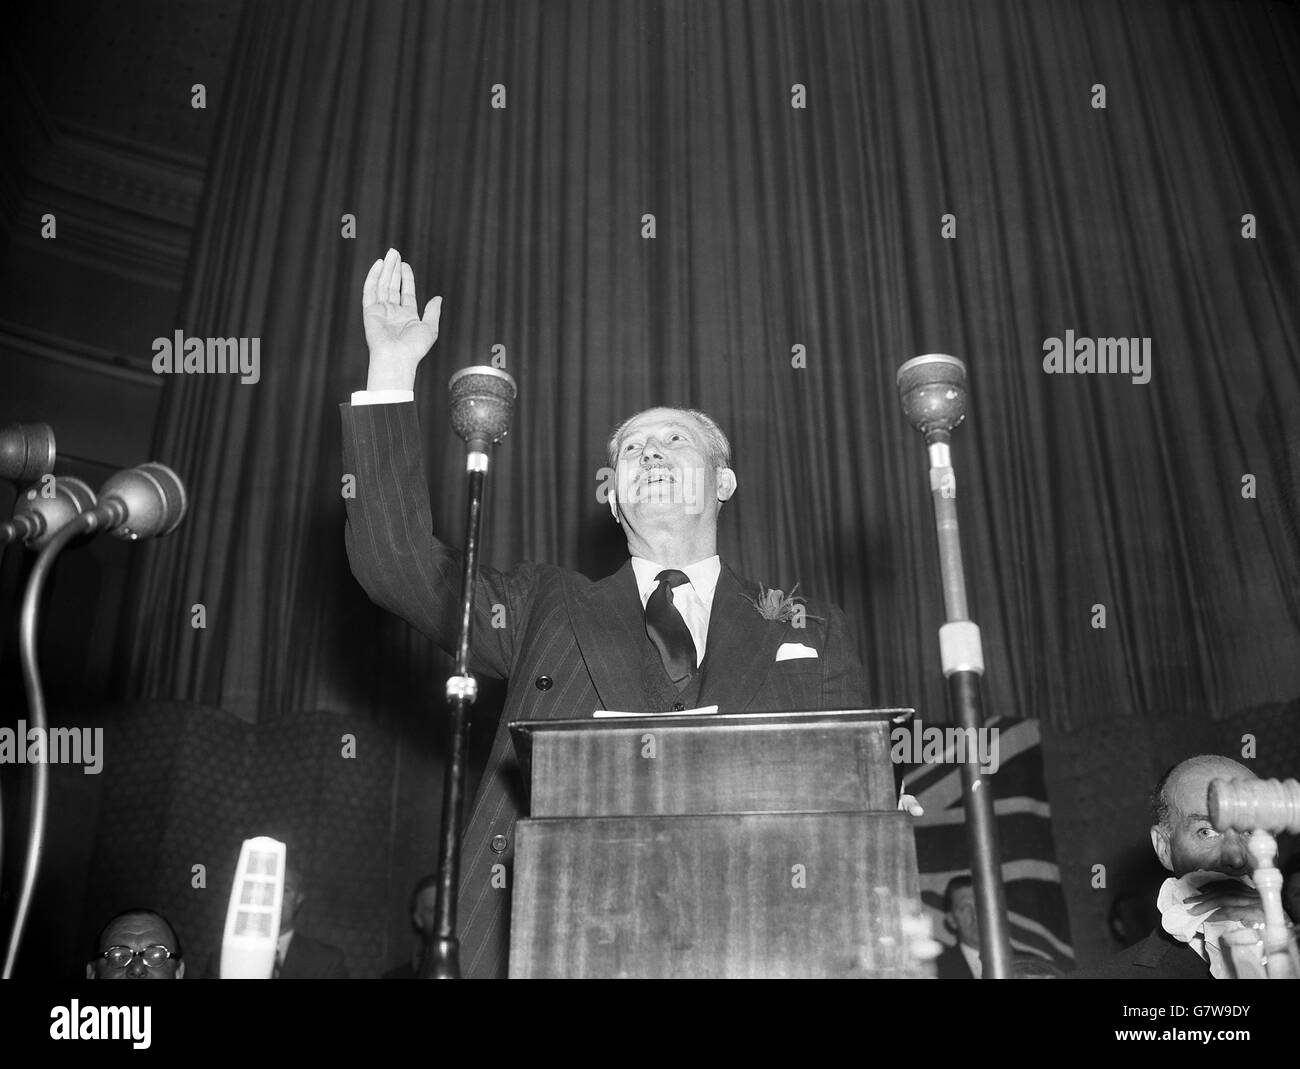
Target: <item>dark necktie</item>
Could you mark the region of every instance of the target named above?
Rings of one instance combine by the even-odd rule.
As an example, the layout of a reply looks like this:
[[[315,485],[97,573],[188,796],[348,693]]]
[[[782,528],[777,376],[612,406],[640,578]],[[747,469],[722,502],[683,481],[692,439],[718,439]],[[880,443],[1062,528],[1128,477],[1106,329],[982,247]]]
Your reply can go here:
[[[673,603],[672,588],[690,582],[685,573],[674,569],[665,569],[656,576],[659,585],[651,594],[646,604],[645,617],[647,634],[659,651],[667,674],[675,684],[680,684],[695,672],[697,665],[697,653],[692,636],[680,612]]]

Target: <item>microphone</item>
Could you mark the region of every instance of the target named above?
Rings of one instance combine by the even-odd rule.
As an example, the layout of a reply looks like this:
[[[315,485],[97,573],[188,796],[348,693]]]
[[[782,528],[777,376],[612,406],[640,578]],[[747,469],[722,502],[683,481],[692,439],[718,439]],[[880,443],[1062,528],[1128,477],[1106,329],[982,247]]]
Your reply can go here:
[[[929,443],[948,441],[951,431],[964,420],[966,409],[966,369],[961,360],[947,354],[926,354],[910,359],[900,366],[896,380],[905,416],[913,426],[922,431]]]
[[[96,505],[96,496],[89,486],[80,479],[65,476],[54,479],[54,494],[46,495],[44,486],[33,486],[18,499],[13,520],[0,524],[0,546],[15,542],[24,542],[30,549],[41,550],[67,524]]]
[[[13,424],[0,429],[0,477],[17,482],[27,482],[34,481],[53,471],[56,456],[54,435],[50,425],[43,423],[28,424]]]
[[[242,842],[237,869],[229,900],[220,954],[219,977],[223,979],[270,979],[274,972],[281,917],[286,866],[286,844],[269,837],[256,837]]]
[[[178,526],[187,511],[187,497],[182,482],[170,468],[158,462],[150,462],[112,474],[102,485],[98,505],[85,514],[84,522],[88,531],[107,530],[122,540],[135,541],[166,535]]]
[[[459,978],[459,942],[456,932],[456,909],[461,847],[461,814],[468,758],[469,710],[477,696],[477,682],[469,670],[484,485],[489,464],[488,448],[507,435],[517,391],[515,380],[506,372],[490,366],[474,366],[454,372],[449,381],[452,427],[467,444],[467,498],[460,609],[453,675],[448,679],[445,691],[449,714],[448,774],[444,778],[434,932],[428,943],[420,971],[421,978]]]
[[[980,629],[969,616],[957,512],[956,482],[951,453],[951,432],[963,421],[966,411],[966,369],[961,360],[946,354],[931,353],[909,359],[900,366],[896,379],[905,418],[925,436],[930,465],[929,480],[934,512],[946,622],[938,629],[941,660],[957,722],[966,730],[982,730],[983,720],[979,681],[985,671]],[[961,767],[963,797],[979,928],[981,955],[985,978],[1008,978],[1014,974],[992,791],[985,789],[980,767],[968,759]]]
[[[126,540],[133,541],[167,534],[178,525],[186,512],[186,495],[179,477],[169,468],[155,461],[112,474],[102,487],[99,503],[67,521],[42,549],[28,578],[20,615],[19,641],[24,680],[34,730],[43,735],[46,729],[45,703],[40,681],[36,651],[41,596],[57,555],[79,535],[105,529]],[[7,979],[12,975],[29,913],[43,851],[49,788],[48,765],[42,761],[34,767],[29,841],[11,933],[1,975]]]
[[[467,444],[471,453],[486,453],[489,446],[501,440],[508,434],[517,389],[515,381],[508,373],[490,366],[472,366],[458,371],[451,376],[449,383],[451,398],[451,417],[453,429]]]

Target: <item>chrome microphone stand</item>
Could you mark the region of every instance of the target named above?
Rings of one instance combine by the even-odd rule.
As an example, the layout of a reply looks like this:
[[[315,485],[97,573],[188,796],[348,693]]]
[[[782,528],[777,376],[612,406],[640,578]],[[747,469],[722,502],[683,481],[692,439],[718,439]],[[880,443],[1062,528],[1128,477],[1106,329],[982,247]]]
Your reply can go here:
[[[953,356],[929,353],[904,362],[896,376],[905,416],[926,437],[930,461],[930,485],[935,513],[946,619],[939,632],[942,663],[958,723],[974,739],[982,726],[979,680],[984,670],[979,627],[969,619],[956,506],[956,485],[950,450],[951,431],[965,418],[965,365]],[[961,773],[979,931],[983,978],[1011,978],[1013,970],[992,794],[989,784],[982,777],[975,756],[976,747],[970,746]]]

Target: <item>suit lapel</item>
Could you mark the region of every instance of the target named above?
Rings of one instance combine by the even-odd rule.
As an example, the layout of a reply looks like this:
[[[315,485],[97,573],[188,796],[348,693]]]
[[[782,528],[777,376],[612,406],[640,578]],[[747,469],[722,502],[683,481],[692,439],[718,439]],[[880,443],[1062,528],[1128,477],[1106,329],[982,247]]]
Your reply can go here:
[[[607,710],[633,712],[642,711],[645,701],[641,655],[648,640],[634,574],[630,560],[613,575],[583,588],[566,585],[566,602],[572,628],[602,707]]]
[[[1161,971],[1165,975],[1171,975],[1183,978],[1204,978],[1212,976],[1207,962],[1188,945],[1175,939],[1158,926],[1145,940],[1134,960],[1137,965]]]
[[[757,586],[751,583],[747,589],[724,562],[721,570],[712,605],[699,702],[701,706],[717,704],[722,712],[739,712],[745,709],[770,672],[782,637],[782,630],[763,618],[754,604],[744,596],[757,597]]]

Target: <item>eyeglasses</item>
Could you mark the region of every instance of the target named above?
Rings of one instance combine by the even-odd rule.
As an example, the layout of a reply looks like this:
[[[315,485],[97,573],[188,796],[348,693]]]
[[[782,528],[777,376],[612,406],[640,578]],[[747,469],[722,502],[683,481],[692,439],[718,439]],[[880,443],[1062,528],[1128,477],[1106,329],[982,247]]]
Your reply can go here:
[[[98,955],[106,960],[111,967],[118,969],[124,969],[130,966],[138,955],[147,967],[156,968],[177,957],[166,945],[156,944],[137,950],[124,946],[113,946]]]

